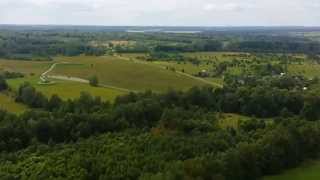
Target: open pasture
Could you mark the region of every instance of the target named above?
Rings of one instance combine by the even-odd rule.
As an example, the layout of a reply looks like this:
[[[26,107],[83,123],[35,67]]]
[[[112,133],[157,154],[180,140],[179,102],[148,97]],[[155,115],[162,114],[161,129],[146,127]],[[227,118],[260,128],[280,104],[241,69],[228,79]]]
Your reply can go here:
[[[312,162],[308,162],[301,166],[297,168],[286,171],[283,173],[279,175],[266,177],[261,180],[319,180],[320,178],[320,161],[310,161]]]
[[[38,90],[48,97],[50,97],[55,94],[66,100],[67,99],[74,99],[79,97],[82,91],[83,92],[87,92],[94,96],[99,96],[104,100],[108,100],[112,102],[117,96],[125,94],[126,92],[105,88],[99,87],[93,87],[88,84],[84,84],[82,83],[69,81],[53,80],[56,83],[49,85],[42,85],[38,84],[39,79],[34,77],[28,77],[30,78],[25,78],[9,80],[8,82],[10,87],[15,91],[19,88],[19,86],[25,82],[28,82]]]
[[[235,60],[241,61],[242,66],[247,66],[246,61],[251,61],[257,56],[247,53],[225,52],[194,52],[190,53],[182,53],[182,55],[188,58],[194,58],[199,62],[195,62],[185,61],[181,62],[172,60],[155,60],[148,62],[144,60],[147,56],[146,54],[142,53],[134,53],[122,54],[122,56],[132,60],[134,59],[142,62],[160,66],[167,69],[186,73],[190,75],[196,75],[203,71],[213,71],[218,64],[224,62],[229,62]],[[233,74],[241,74],[241,67],[229,67],[226,73]],[[223,77],[217,77],[215,78],[202,78],[215,83],[223,84]]]
[[[48,75],[62,75],[82,78],[86,79],[94,75],[98,77],[100,84],[108,85],[131,90],[136,91],[152,90],[156,92],[165,91],[170,88],[182,90],[188,89],[194,86],[202,86],[207,84],[200,81],[165,69],[162,67],[146,63],[137,63],[133,61],[121,59],[122,58],[108,56],[100,57],[95,57],[82,56],[78,57],[58,57],[55,62],[65,62],[83,64],[81,65],[68,65],[60,64]]]
[[[0,109],[1,109],[14,113],[18,113],[18,114],[23,112],[27,110],[27,107],[21,104],[15,102],[14,98],[11,97],[6,94],[2,93],[0,93]]]
[[[28,61],[0,60],[0,66],[1,70],[17,72],[21,72],[25,74],[26,78],[8,80],[9,86],[16,90],[22,83],[27,82],[31,83],[36,89],[42,92],[49,97],[56,94],[65,99],[79,97],[81,91],[85,91],[96,96],[100,96],[104,99],[112,101],[116,96],[127,93],[126,92],[115,89],[96,87],[92,87],[87,84],[76,82],[60,80],[54,80],[56,83],[49,85],[39,85],[39,76],[50,68],[55,63],[69,62],[71,64],[58,64],[49,75],[56,75],[70,77],[76,77],[86,79],[94,75],[98,76],[99,82],[102,85],[118,87],[134,91],[152,90],[156,92],[166,91],[167,89],[172,88],[182,90],[188,89],[194,86],[202,85],[206,85],[206,83],[200,81],[165,69],[162,67],[147,63],[143,64],[110,56],[98,57],[79,56],[77,57],[58,57],[51,61],[40,62],[36,61]]]
[[[31,61],[13,60],[8,60],[0,59],[0,71],[6,71],[19,72],[24,74],[27,75],[33,74],[34,76],[38,76],[51,66],[51,64],[54,62],[50,61]]]
[[[303,75],[309,78],[318,77],[320,77],[320,65],[318,64],[310,63],[304,62],[306,63],[300,64],[302,65],[296,64],[289,65],[288,69],[291,74],[299,75]]]
[[[206,60],[218,62],[225,61],[231,61],[236,58],[238,59],[249,60],[256,56],[254,56],[248,53],[227,52],[226,52],[193,52],[189,53],[183,53],[184,56],[194,58],[201,60]]]
[[[245,121],[251,118],[249,117],[248,117],[236,114],[228,113],[221,113],[223,114],[218,114],[217,118],[219,119],[218,121],[218,125],[222,128],[232,128],[237,129],[239,126],[240,121]]]

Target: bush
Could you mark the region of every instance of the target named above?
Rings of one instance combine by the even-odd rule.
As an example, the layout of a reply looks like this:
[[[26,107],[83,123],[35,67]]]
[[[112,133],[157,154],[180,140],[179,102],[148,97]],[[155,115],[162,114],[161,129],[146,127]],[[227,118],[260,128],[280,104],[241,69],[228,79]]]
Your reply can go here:
[[[97,87],[99,83],[97,76],[93,76],[89,78],[89,84],[92,86]]]
[[[16,101],[19,102],[23,103],[33,108],[42,108],[46,107],[48,103],[48,99],[41,93],[36,91],[36,89],[29,84],[27,83],[23,83],[19,88],[17,96]]]
[[[6,80],[5,81],[4,77],[0,76],[0,91],[6,90],[8,87]]]

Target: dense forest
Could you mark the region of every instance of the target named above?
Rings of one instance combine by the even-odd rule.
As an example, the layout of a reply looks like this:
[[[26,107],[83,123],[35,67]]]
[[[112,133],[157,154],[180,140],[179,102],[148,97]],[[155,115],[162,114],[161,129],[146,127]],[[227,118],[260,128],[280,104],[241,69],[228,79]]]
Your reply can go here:
[[[99,47],[90,46],[87,41],[81,39],[86,37],[83,35],[71,35],[67,33],[47,33],[29,32],[24,33],[2,32],[0,34],[0,57],[10,59],[33,60],[50,60],[52,56],[62,55],[69,56],[74,56],[82,54],[91,55],[101,55],[105,54],[105,48]]]
[[[44,178],[57,179],[210,179],[232,180],[237,179],[249,180],[256,179],[265,175],[275,174],[298,165],[305,160],[309,158],[317,157],[320,147],[318,143],[320,139],[320,124],[316,120],[320,119],[318,108],[320,104],[320,97],[314,94],[304,93],[302,87],[307,87],[316,82],[290,76],[280,77],[271,76],[267,79],[257,76],[244,78],[245,82],[239,83],[238,77],[229,77],[224,88],[215,89],[208,87],[195,87],[186,92],[170,90],[166,93],[160,94],[149,91],[142,93],[132,93],[118,97],[113,104],[103,101],[98,97],[94,97],[87,93],[83,93],[79,99],[65,101],[55,95],[48,99],[29,84],[25,83],[19,88],[16,101],[21,102],[35,109],[18,116],[4,111],[0,113],[1,126],[0,131],[0,148],[1,152],[0,175],[1,179],[40,179]],[[236,113],[250,116],[251,120],[241,122],[238,128],[223,128],[218,125],[218,118],[220,113]],[[4,77],[0,79],[0,86],[2,90],[7,88]]]

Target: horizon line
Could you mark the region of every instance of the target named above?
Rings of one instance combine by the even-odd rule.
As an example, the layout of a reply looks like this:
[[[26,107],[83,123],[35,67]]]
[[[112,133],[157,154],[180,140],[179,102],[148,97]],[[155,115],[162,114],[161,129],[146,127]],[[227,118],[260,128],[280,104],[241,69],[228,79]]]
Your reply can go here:
[[[275,28],[283,28],[290,27],[311,28],[320,28],[320,25],[313,26],[309,25],[100,25],[80,24],[26,24],[14,23],[10,24],[6,23],[0,23],[0,26],[75,26],[94,27],[196,27],[215,28],[232,28],[251,27],[256,27]]]

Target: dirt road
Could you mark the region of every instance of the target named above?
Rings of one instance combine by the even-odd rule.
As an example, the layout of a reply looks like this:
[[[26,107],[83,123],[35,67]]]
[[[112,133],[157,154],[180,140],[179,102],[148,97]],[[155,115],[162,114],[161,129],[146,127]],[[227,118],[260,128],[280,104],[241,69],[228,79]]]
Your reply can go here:
[[[40,78],[43,82],[47,80],[48,78],[53,79],[68,81],[70,81],[82,83],[89,84],[89,80],[77,77],[73,77],[62,75],[46,75],[48,74],[52,71],[53,71],[56,66],[60,64],[71,64],[73,63],[64,62],[62,63],[54,63],[53,66],[52,64],[48,70],[41,74]],[[126,92],[137,92],[137,91],[124,88],[117,87],[109,85],[101,84],[97,85],[101,87],[113,89]]]

